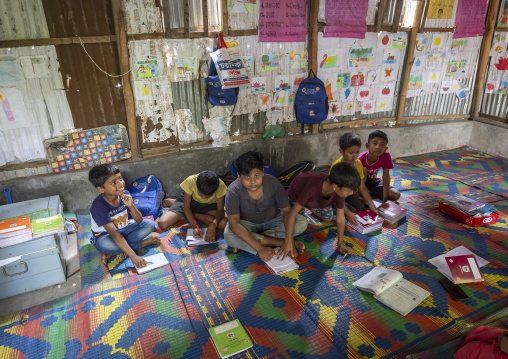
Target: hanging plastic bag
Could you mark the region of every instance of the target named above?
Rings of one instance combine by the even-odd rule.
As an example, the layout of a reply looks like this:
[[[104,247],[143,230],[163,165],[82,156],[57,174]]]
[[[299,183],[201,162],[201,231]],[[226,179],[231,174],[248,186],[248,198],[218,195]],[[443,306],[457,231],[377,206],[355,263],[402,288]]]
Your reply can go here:
[[[222,89],[228,89],[248,86],[250,83],[238,46],[229,48],[226,45],[221,33],[218,34],[218,48],[210,54],[214,62],[221,81]]]

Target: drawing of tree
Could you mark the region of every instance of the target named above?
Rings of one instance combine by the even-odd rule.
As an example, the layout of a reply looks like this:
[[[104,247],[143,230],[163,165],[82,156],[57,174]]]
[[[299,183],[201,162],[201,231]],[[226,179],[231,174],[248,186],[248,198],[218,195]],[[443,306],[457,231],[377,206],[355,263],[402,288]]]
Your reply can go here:
[[[265,55],[262,56],[262,65],[264,68],[269,61],[269,56],[265,54]]]

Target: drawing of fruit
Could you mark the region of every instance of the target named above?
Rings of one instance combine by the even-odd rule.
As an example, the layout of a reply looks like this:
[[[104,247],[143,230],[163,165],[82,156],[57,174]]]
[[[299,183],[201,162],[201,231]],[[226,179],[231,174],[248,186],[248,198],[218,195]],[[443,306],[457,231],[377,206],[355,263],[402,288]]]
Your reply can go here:
[[[443,92],[447,92],[449,89],[449,87],[444,87],[442,88]]]
[[[432,78],[433,81],[436,81],[437,79],[437,75],[435,74],[433,74],[431,78]]]
[[[493,91],[494,89],[494,84],[490,83],[487,85],[487,89],[490,91]]]
[[[386,87],[382,90],[382,94],[384,95],[388,95],[390,93],[390,89],[387,87]]]
[[[364,109],[367,111],[371,110],[373,106],[372,106],[370,102],[368,104],[367,102],[364,106]]]
[[[390,36],[386,35],[382,38],[382,43],[383,45],[387,45],[389,41],[389,37]]]
[[[360,91],[360,96],[361,98],[368,97],[369,95],[369,91],[365,90],[364,91]]]
[[[441,43],[441,39],[442,38],[438,37],[434,39],[434,45],[439,46]]]

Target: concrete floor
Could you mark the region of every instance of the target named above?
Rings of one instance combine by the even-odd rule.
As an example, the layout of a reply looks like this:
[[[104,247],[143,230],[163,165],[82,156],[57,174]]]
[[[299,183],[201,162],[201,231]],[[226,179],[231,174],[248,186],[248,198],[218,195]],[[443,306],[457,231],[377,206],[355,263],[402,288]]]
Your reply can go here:
[[[81,289],[81,280],[77,242],[77,234],[73,233],[67,235],[67,254],[66,258],[67,276],[67,281],[63,283],[14,296],[0,300],[0,317],[21,311],[40,304],[75,293]]]

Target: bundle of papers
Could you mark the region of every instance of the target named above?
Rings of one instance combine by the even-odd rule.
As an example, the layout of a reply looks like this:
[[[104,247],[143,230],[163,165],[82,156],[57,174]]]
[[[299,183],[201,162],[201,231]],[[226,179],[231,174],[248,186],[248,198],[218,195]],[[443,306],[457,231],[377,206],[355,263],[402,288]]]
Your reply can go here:
[[[15,218],[3,220],[0,221],[0,248],[11,246],[20,243],[31,240],[32,238],[32,232],[30,218],[27,216],[23,216]]]
[[[53,234],[60,232],[65,230],[63,218],[59,213],[57,215],[49,217],[37,219],[32,222],[32,227],[33,235],[34,239]]]
[[[358,232],[363,234],[372,232],[381,229],[382,225],[384,221],[382,217],[379,216],[374,212],[368,209],[360,211],[354,213],[357,219],[358,223],[357,225],[354,225],[350,222],[347,223],[348,226]]]
[[[207,242],[205,239],[207,228],[201,228],[202,236],[202,237],[198,238],[194,237],[193,228],[188,228],[187,233],[186,240],[187,246],[195,246],[204,245],[216,242],[217,240],[216,238],[214,242]]]
[[[299,266],[291,257],[287,256],[282,260],[275,254],[270,260],[266,262],[269,268],[277,275],[279,275],[299,268]],[[274,252],[277,254],[281,247],[276,247],[278,248],[274,248]]]
[[[405,316],[421,303],[425,299],[430,296],[430,292],[404,279],[400,272],[382,267],[376,267],[368,273],[353,283],[353,285],[360,289],[374,294],[375,298],[400,314]]]
[[[429,263],[433,264],[437,269],[440,272],[448,279],[456,284],[474,282],[479,282],[484,280],[479,268],[484,266],[489,263],[488,261],[475,254],[464,246],[461,246],[449,251],[449,252],[436,257],[429,260]]]
[[[168,261],[163,253],[159,253],[157,254],[145,257],[144,258],[147,263],[147,266],[140,268],[135,267],[139,275],[163,266],[169,264],[169,261]]]
[[[391,201],[387,201],[383,204],[378,201],[373,201],[378,209],[379,215],[383,218],[385,222],[393,224],[406,217],[407,209]]]
[[[490,205],[486,206],[483,202],[476,201],[462,195],[456,194],[454,195],[448,196],[440,200],[443,202],[443,203],[467,214],[471,216],[477,216],[479,217],[489,215],[493,211],[493,207]]]
[[[238,319],[234,320],[209,329],[210,334],[215,345],[221,357],[222,358],[226,358],[234,355],[252,347],[253,344],[250,338]]]

